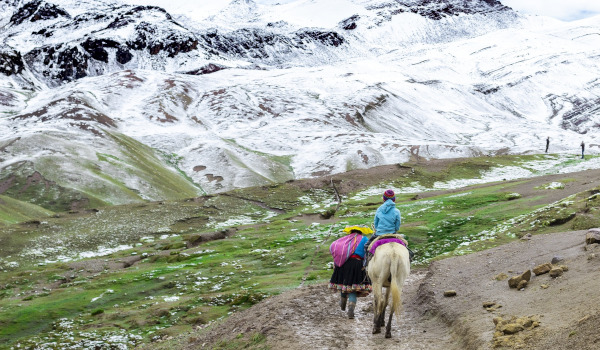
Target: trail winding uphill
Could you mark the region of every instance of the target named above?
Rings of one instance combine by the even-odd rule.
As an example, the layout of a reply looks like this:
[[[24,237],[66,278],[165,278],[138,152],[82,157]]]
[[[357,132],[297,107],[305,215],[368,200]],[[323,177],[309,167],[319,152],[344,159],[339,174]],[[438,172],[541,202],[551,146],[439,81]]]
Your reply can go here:
[[[385,339],[383,334],[371,335],[372,318],[371,297],[359,300],[355,319],[351,320],[339,309],[337,294],[330,293],[325,285],[321,284],[295,289],[267,299],[248,310],[235,314],[219,326],[202,333],[184,348],[210,348],[220,341],[231,339],[237,335],[261,333],[266,336],[267,347],[274,349],[489,349],[495,348],[516,349],[597,349],[600,339],[595,327],[600,317],[600,298],[597,293],[600,282],[596,277],[600,267],[600,249],[597,244],[585,245],[585,231],[567,232],[536,236],[477,253],[443,260],[433,263],[428,270],[414,270],[402,290],[404,310],[399,321],[394,319],[391,339]],[[512,276],[549,262],[559,260],[556,265],[568,266],[562,276],[554,278],[547,273],[532,276],[527,286],[520,290],[510,288],[506,279],[498,278],[501,274]],[[444,297],[446,290],[456,290],[457,296]]]

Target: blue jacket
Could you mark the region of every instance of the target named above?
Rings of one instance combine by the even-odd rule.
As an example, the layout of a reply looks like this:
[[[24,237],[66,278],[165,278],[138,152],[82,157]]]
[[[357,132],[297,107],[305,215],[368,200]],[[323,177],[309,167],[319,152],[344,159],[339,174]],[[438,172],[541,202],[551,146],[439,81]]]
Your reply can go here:
[[[389,233],[395,233],[399,230],[401,222],[401,218],[400,211],[395,207],[395,203],[391,200],[386,200],[377,210],[375,214],[374,224],[376,236]]]
[[[359,243],[353,254],[359,255],[360,257],[364,258],[365,254],[365,245],[368,240],[368,238],[364,236],[363,237]]]

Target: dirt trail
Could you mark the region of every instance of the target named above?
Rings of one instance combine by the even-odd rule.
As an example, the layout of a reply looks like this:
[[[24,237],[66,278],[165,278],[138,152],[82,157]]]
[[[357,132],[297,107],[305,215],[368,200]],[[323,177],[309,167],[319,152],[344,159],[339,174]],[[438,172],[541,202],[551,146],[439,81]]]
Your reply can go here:
[[[397,318],[393,319],[392,339],[386,339],[383,333],[372,335],[372,296],[359,298],[354,319],[348,319],[346,313],[339,308],[339,294],[330,292],[324,284],[314,285],[292,290],[266,300],[248,310],[232,315],[225,324],[211,331],[201,340],[191,347],[210,348],[216,340],[225,339],[234,334],[259,332],[266,335],[269,348],[274,349],[379,349],[452,349],[454,345],[450,336],[450,329],[436,317],[423,316],[420,308],[415,306],[419,303],[418,289],[426,275],[426,270],[412,272],[405,284],[403,291],[404,309],[399,322]]]
[[[195,339],[182,348],[189,349],[209,349],[221,341],[234,338],[240,334],[250,335],[260,333],[266,336],[266,345],[272,349],[375,349],[486,350],[494,348],[494,342],[502,344],[501,349],[577,350],[600,349],[600,335],[597,331],[597,325],[600,320],[600,245],[585,246],[585,231],[573,231],[545,235],[535,235],[529,240],[522,240],[477,253],[446,259],[432,263],[427,270],[413,270],[405,283],[402,296],[404,309],[400,320],[394,319],[391,339],[385,339],[383,334],[372,335],[372,296],[359,299],[355,319],[349,320],[338,305],[339,296],[330,292],[324,284],[303,286],[269,298],[249,309],[234,314],[217,326],[194,335]],[[544,176],[523,180],[509,181],[523,197],[542,197],[535,204],[548,204],[576,193],[600,186],[600,169],[574,173]],[[508,287],[507,281],[494,279],[500,274],[514,276],[559,256],[568,269],[563,276],[552,278],[547,274],[533,277],[527,287],[519,291]],[[513,317],[537,317],[540,326],[499,337],[494,322],[495,318],[509,319]],[[561,190],[539,191],[538,186],[565,178],[570,179]],[[482,306],[487,302],[496,302],[497,309],[489,311]],[[457,290],[457,297],[443,297],[444,290]],[[441,193],[437,192],[423,193],[423,197]]]
[[[403,297],[405,301],[405,309],[401,316],[400,322],[395,318],[393,322],[393,339],[385,339],[383,333],[372,335],[372,296],[364,298],[359,298],[355,318],[348,319],[346,313],[338,308],[339,295],[326,289],[326,285],[311,286],[297,293],[291,301],[289,295],[282,297],[289,302],[286,306],[281,308],[279,326],[268,332],[268,344],[274,349],[414,349],[450,349],[452,344],[447,327],[434,319],[424,320],[417,309],[407,306],[417,301],[417,290],[425,275],[424,271],[412,273],[406,282],[403,292]]]
[[[600,336],[595,328],[600,317],[600,281],[597,277],[600,270],[600,245],[585,246],[585,231],[568,232],[534,236],[529,240],[522,240],[481,252],[437,261],[426,270],[412,271],[403,288],[403,310],[400,321],[394,318],[391,339],[385,339],[383,334],[372,335],[372,296],[359,299],[355,319],[351,320],[338,307],[339,295],[330,292],[325,284],[312,285],[291,290],[267,299],[251,308],[235,314],[217,327],[202,333],[196,341],[189,344],[188,349],[211,348],[220,341],[233,338],[239,334],[262,334],[266,336],[266,344],[272,349],[376,349],[485,350],[494,349],[494,342],[502,342],[502,349],[565,349],[591,350],[600,348]],[[496,280],[499,273],[513,276],[550,261],[554,258],[561,258],[560,264],[569,267],[562,276],[553,279],[549,274],[533,275],[527,288],[519,290],[509,288],[507,280]],[[539,321],[540,326],[497,337],[494,318],[509,319],[513,317],[533,317]],[[483,304],[490,301],[497,303],[497,310],[486,310]],[[444,291],[452,289],[458,293],[455,297],[444,297]]]

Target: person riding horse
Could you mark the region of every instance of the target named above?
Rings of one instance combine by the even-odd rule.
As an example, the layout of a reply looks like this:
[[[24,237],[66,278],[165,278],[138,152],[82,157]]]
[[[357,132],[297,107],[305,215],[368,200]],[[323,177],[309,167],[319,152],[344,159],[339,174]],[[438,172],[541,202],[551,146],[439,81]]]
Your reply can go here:
[[[383,204],[376,210],[374,221],[374,233],[366,244],[368,246],[377,237],[383,234],[391,234],[395,233],[399,230],[401,223],[401,216],[400,211],[396,208],[395,203],[396,198],[393,190],[389,189],[383,193]]]
[[[369,239],[365,245],[365,251],[369,252],[369,247],[373,241],[378,237],[385,234],[396,234],[401,225],[401,212],[396,208],[395,203],[396,198],[393,190],[389,189],[383,193],[383,204],[376,210],[374,221],[374,234]],[[369,257],[365,258],[365,267],[368,265]],[[409,250],[411,261],[414,254],[409,248]]]

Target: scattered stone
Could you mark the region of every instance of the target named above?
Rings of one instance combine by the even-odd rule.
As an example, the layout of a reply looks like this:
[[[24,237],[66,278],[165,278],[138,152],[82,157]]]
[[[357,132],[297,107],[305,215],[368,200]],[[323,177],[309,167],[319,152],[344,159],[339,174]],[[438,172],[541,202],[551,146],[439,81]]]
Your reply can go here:
[[[519,332],[524,330],[524,328],[522,325],[515,323],[510,323],[502,327],[501,331],[505,334],[515,334]]]
[[[554,256],[551,261],[551,264],[556,264],[564,260],[561,256]]]
[[[454,290],[447,290],[446,292],[445,290],[443,295],[446,297],[453,297],[457,295],[457,292]]]
[[[504,273],[501,273],[499,274],[494,277],[495,280],[500,281],[506,280],[509,276],[508,275]]]
[[[549,273],[552,278],[556,278],[562,275],[565,272],[562,269],[557,267],[558,268],[553,268]]]
[[[493,321],[495,325],[495,331],[493,337],[494,347],[524,348],[527,335],[520,335],[519,333],[531,330],[539,326],[539,316],[530,316],[518,317],[513,316],[509,319],[504,319],[500,317],[495,317]]]
[[[558,265],[560,266],[556,266],[564,271],[562,272],[567,272],[569,270],[568,267],[569,266],[564,265]]]
[[[540,287],[540,288],[545,289],[546,289],[550,286],[546,284],[542,284]]]
[[[491,301],[485,301],[487,302],[483,302],[483,307],[487,310],[485,311],[491,312],[495,311],[503,306]]]
[[[523,326],[525,328],[530,328],[538,326],[534,324],[538,321],[536,321],[531,317],[521,317],[517,319],[516,323]]]
[[[487,302],[483,302],[483,306],[484,308],[488,308],[492,307],[496,305],[496,303],[491,301],[485,301]]]
[[[590,245],[588,244],[600,243],[600,228],[592,228],[591,230],[590,228],[586,234],[586,244]]]
[[[531,277],[531,270],[526,270],[523,274],[516,276],[513,277],[508,280],[509,287],[512,288],[516,288],[518,287],[520,282],[524,280],[525,281],[529,282],[529,281]]]
[[[523,240],[531,240],[532,238],[532,234],[530,233],[528,233],[526,234],[520,238]]]
[[[552,264],[548,263],[547,263],[536,266],[533,270],[533,272],[537,277],[537,275],[541,275],[549,272],[552,268]]]
[[[521,280],[517,286],[517,289],[520,290],[524,289],[528,284],[528,281],[526,280]]]

